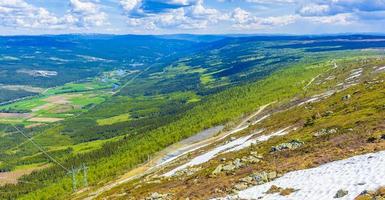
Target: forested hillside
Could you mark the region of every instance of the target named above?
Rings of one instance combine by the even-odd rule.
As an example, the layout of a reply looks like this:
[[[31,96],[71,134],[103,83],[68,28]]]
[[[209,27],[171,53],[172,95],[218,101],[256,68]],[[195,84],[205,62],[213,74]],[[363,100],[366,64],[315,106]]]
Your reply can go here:
[[[315,77],[330,70],[345,59],[368,58],[384,54],[376,48],[384,46],[377,36],[358,36],[289,37],[273,36],[269,37],[197,36],[184,35],[174,36],[111,36],[103,35],[87,36],[67,35],[65,36],[13,37],[0,38],[1,44],[0,76],[9,77],[11,73],[16,74],[15,79],[0,80],[0,89],[9,100],[24,96],[36,95],[25,99],[0,105],[0,173],[26,174],[13,180],[16,184],[5,184],[0,187],[0,197],[4,199],[66,199],[73,198],[72,180],[67,170],[85,164],[88,168],[88,187],[79,182],[78,188],[92,191],[143,163],[160,151],[171,145],[206,129],[220,125],[230,128],[249,114],[255,112],[260,106],[273,102],[287,103],[294,98],[306,97],[317,93],[324,88],[307,90],[309,82],[314,81]],[[17,84],[42,89],[13,96]],[[57,165],[26,138],[31,138],[63,166]],[[37,53],[30,57],[23,52],[32,52],[32,48]],[[13,92],[8,93],[9,85],[13,85]],[[366,41],[362,46],[356,41]],[[78,180],[84,176],[78,172]],[[21,135],[17,129],[21,130],[26,136]],[[6,59],[12,57],[20,59]]]

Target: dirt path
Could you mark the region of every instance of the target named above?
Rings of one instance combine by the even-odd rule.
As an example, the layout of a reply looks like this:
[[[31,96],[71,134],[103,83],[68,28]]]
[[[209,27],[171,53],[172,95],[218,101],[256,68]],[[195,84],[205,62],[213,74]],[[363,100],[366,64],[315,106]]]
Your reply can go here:
[[[213,137],[208,138],[197,142],[193,143],[188,143],[189,138],[181,141],[166,148],[158,153],[146,163],[132,170],[125,174],[120,178],[111,182],[95,191],[91,192],[85,197],[84,194],[77,194],[80,196],[77,199],[91,200],[97,198],[101,194],[117,186],[130,181],[151,173],[156,171],[162,168],[166,164],[176,159],[185,154],[196,150],[213,143],[219,140],[227,137],[233,134],[245,129],[251,124],[248,122],[259,114],[268,106],[274,103],[273,102],[260,107],[257,111],[253,113],[243,120],[235,127],[232,130],[223,132]],[[161,162],[168,155],[178,152],[175,157],[165,160],[169,162]]]

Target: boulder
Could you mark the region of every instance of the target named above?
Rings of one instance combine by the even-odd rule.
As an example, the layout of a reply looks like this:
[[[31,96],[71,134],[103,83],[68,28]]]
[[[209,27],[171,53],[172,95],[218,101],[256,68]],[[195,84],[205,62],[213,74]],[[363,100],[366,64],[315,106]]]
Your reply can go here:
[[[273,194],[278,193],[282,196],[287,196],[296,191],[295,189],[291,188],[282,188],[278,186],[274,185],[273,184],[267,192],[266,190],[266,194]]]
[[[264,157],[262,155],[255,151],[251,152],[250,151],[250,155],[256,158],[262,159]]]
[[[222,173],[223,166],[221,163],[220,165],[218,165],[212,173],[212,175],[218,175],[221,171]]]
[[[242,182],[240,183],[239,183],[235,185],[234,184],[234,189],[240,191],[240,190],[244,190],[248,188],[248,184],[243,182]]]
[[[347,195],[348,193],[348,191],[341,189],[339,190],[338,190],[334,197],[335,198],[341,198]]]
[[[170,194],[162,194],[155,192],[150,195],[152,196],[147,197],[146,200],[164,200],[171,199],[169,198]]]
[[[201,167],[192,167],[182,170],[176,172],[175,175],[176,176],[190,176],[194,174],[202,169]]]
[[[338,129],[336,128],[324,128],[318,131],[313,134],[315,137],[318,137],[329,134],[334,134],[338,132]]]
[[[342,97],[343,102],[344,101],[349,100],[351,97],[351,95],[349,94]]]
[[[252,175],[253,180],[255,180],[258,185],[261,184],[265,183],[269,181],[268,176],[269,175],[265,172],[259,172]]]
[[[277,172],[273,171],[274,172],[269,172],[267,175],[268,179],[271,180],[275,179],[277,176]]]
[[[241,159],[237,158],[233,161],[233,166],[234,164],[235,168],[239,168],[243,166],[243,162],[242,164]]]
[[[293,140],[287,143],[282,143],[276,146],[274,146],[271,148],[271,152],[273,152],[287,150],[297,149],[298,148],[304,144],[304,142],[297,140]]]
[[[228,172],[231,171],[235,170],[237,168],[234,164],[230,163],[230,164],[225,165],[222,167],[222,171]]]
[[[282,188],[275,185],[273,185],[269,188],[270,189],[266,191],[266,194],[270,194],[279,193],[282,189]]]
[[[245,177],[241,179],[240,178],[240,182],[242,182],[253,185],[255,182],[251,176],[246,176],[248,177]]]

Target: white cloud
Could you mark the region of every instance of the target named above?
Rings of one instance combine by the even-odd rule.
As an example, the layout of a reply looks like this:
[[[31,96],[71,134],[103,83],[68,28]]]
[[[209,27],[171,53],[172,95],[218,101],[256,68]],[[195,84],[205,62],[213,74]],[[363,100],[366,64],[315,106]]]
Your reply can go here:
[[[128,15],[128,25],[133,26],[138,26],[143,27],[146,29],[164,29],[168,28],[185,29],[202,29],[207,27],[211,24],[215,24],[223,20],[228,19],[228,15],[222,13],[216,9],[210,8],[205,8],[203,0],[196,0],[192,5],[186,6],[181,7],[173,9],[169,9],[164,12],[158,13],[141,13],[145,16],[135,17]],[[192,3],[192,1],[176,0],[172,0],[173,3],[187,4]],[[131,9],[141,9],[136,3],[136,7]],[[126,10],[122,4],[123,10],[128,11]]]
[[[35,7],[29,4],[22,0],[0,0],[0,23],[2,26],[11,27],[35,28],[42,27],[53,27],[61,23],[59,19],[51,13],[46,10],[47,9]]]
[[[353,15],[359,16],[363,19],[365,19],[365,15],[370,17],[370,14],[366,15],[368,13],[385,11],[385,0],[319,0],[314,3],[305,4],[300,7],[297,11],[299,15],[307,17],[316,16],[334,16],[337,18],[344,15],[340,15],[349,13]]]
[[[289,4],[296,3],[296,1],[294,0],[246,0],[244,1],[252,3],[265,4]]]
[[[298,3],[298,0],[239,0],[237,1],[242,1],[250,3],[261,4],[268,4],[272,5],[277,4],[291,4]],[[236,0],[216,0],[219,2],[234,2],[238,0]]]
[[[327,16],[319,16],[305,17],[305,19],[312,22],[325,24],[340,25],[347,25],[351,24],[356,20],[355,16],[349,13],[344,13],[335,15]]]
[[[119,2],[125,12],[130,13],[135,10],[138,10],[141,4],[142,4],[142,0],[120,0]]]
[[[330,24],[347,25],[373,19],[378,20],[385,19],[385,0],[319,0],[312,3],[304,4],[297,10],[297,14],[303,17],[304,19],[315,23]]]
[[[301,7],[297,12],[302,16],[322,16],[326,15],[331,12],[331,9],[329,5],[324,4],[324,5],[317,4],[311,3],[313,4],[308,4]]]
[[[298,16],[294,15],[274,16],[268,17],[259,17],[253,16],[248,12],[240,8],[235,8],[231,16],[232,20],[234,23],[234,27],[244,29],[256,30],[263,29],[270,29],[279,26],[283,26],[291,24],[296,22],[298,18]]]
[[[74,25],[78,27],[85,27],[100,26],[105,24],[107,20],[107,14],[101,11],[100,10],[100,6],[94,2],[81,0],[70,0],[70,6],[71,8],[67,15],[64,18],[66,23],[68,23]]]
[[[63,16],[59,17],[42,7],[37,7],[22,0],[0,0],[0,25],[6,27],[25,28],[48,29],[73,29],[83,27],[100,26],[106,23],[107,16],[105,13],[100,11],[99,6],[95,3],[88,1],[70,0],[70,5],[71,9]]]

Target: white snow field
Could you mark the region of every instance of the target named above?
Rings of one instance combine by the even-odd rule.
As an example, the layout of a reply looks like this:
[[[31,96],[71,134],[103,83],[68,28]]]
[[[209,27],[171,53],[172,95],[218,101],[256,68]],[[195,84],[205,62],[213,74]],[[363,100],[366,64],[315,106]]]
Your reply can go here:
[[[296,171],[288,173],[281,177],[265,184],[251,187],[238,193],[239,198],[244,199],[282,200],[338,200],[352,200],[362,192],[365,190],[375,190],[381,186],[385,186],[385,151],[367,154],[353,157],[346,159],[325,164],[318,167],[309,169]],[[264,194],[272,185],[275,185],[284,188],[293,188],[299,190],[287,196],[282,196],[278,194]],[[348,191],[346,196],[339,198],[334,198],[336,192],[341,189]],[[229,197],[223,199],[233,199]]]

